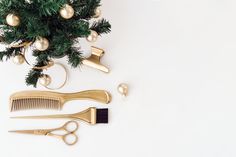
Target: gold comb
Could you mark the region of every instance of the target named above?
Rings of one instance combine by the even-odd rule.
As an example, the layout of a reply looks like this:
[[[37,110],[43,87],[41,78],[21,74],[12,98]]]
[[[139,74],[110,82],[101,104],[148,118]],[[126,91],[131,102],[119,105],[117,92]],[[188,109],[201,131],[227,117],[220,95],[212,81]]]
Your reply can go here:
[[[60,93],[56,92],[40,91],[24,91],[13,94],[10,98],[10,111],[28,110],[31,109],[54,109],[61,110],[64,104],[69,101],[74,100],[80,99],[81,100],[85,99],[92,100],[107,104],[110,103],[111,99],[111,95],[106,91],[102,90],[86,90],[88,91],[83,91],[75,93]]]
[[[110,69],[100,63],[100,60],[101,58],[105,53],[103,49],[98,49],[100,48],[94,47],[92,45],[92,52],[91,56],[87,58],[82,61],[83,64],[93,68],[97,69],[106,73],[109,73],[110,70],[108,70]]]

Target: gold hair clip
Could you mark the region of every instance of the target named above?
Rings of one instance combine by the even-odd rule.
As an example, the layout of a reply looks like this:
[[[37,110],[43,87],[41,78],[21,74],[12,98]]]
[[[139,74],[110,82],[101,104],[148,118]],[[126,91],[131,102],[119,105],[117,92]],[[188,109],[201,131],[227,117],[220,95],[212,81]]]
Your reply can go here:
[[[92,52],[91,56],[83,60],[83,64],[93,68],[97,69],[106,73],[109,73],[110,69],[109,71],[109,68],[101,64],[100,60],[104,54],[105,53],[104,50],[96,47],[92,46]]]

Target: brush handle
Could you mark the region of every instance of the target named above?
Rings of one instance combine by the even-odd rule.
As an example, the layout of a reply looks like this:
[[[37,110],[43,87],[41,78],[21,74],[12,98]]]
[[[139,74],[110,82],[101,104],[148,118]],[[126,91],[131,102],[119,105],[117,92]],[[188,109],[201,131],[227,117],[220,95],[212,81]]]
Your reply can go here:
[[[97,123],[96,122],[97,116],[96,117],[97,109],[95,107],[91,107],[83,111],[77,113],[71,114],[67,114],[51,115],[35,116],[28,116],[16,117],[12,117],[10,118],[17,119],[74,119],[72,120],[78,119],[82,120],[93,125]]]
[[[63,99],[64,97],[65,102],[73,100],[82,99],[87,99],[96,101],[107,104],[110,103],[111,99],[111,95],[106,91],[102,90],[86,90],[88,91],[84,91],[75,93],[71,93],[63,94]]]

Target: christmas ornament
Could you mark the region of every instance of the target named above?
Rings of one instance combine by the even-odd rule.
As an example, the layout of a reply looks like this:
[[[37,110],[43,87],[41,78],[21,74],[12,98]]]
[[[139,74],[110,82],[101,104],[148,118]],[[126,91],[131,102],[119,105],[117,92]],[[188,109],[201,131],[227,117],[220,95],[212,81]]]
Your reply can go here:
[[[92,42],[96,42],[98,37],[98,33],[95,31],[91,30],[90,33],[91,34],[87,37],[87,41]]]
[[[43,70],[49,70],[50,72],[50,69],[56,66],[60,67],[60,68],[64,71],[65,75],[63,82],[57,87],[50,87],[51,82],[52,84],[52,79],[50,75],[46,74],[42,74],[39,78],[38,81],[41,85],[50,90],[57,90],[62,88],[63,87],[64,87],[68,80],[68,72],[66,68],[63,64],[59,63],[54,63],[53,61],[49,61],[47,65],[42,67],[39,67],[35,66],[34,69],[45,71]]]
[[[96,8],[94,14],[95,12],[94,18],[99,18],[101,16],[102,12],[100,8]]]
[[[20,65],[24,63],[25,61],[24,56],[21,54],[19,54],[13,57],[13,63],[17,64],[15,65]]]
[[[40,84],[45,87],[49,85],[50,85],[52,80],[50,76],[46,74],[42,74],[44,75],[40,76],[39,81]]]
[[[46,38],[40,37],[38,37],[35,42],[34,44],[35,44],[36,49],[40,51],[44,51],[48,49],[49,47],[49,42]]]
[[[124,83],[123,83],[119,84],[119,86],[117,88],[118,91],[121,95],[126,96],[128,95],[128,85]]]
[[[73,17],[75,12],[72,6],[68,5],[69,4],[65,4],[63,7],[63,8],[60,9],[60,15],[65,19],[69,19]]]
[[[6,18],[6,21],[8,25],[15,27],[19,25],[20,23],[20,18],[14,14],[8,14]]]

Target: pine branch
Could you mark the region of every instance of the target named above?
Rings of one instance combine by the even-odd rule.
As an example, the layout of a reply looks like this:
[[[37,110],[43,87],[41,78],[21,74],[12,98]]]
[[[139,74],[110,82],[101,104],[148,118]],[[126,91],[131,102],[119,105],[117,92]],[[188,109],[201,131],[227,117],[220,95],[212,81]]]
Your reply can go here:
[[[95,14],[95,9],[100,6],[101,0],[76,0],[73,4],[73,5],[75,8],[76,13],[76,17],[74,17],[78,20],[79,19],[88,19],[92,18]]]
[[[37,87],[37,83],[39,78],[42,74],[42,70],[30,70],[30,71],[26,77],[26,85],[29,86],[34,86],[36,88]]]
[[[9,60],[11,57],[16,55],[19,54],[20,49],[18,48],[8,48],[4,51],[0,52],[0,61],[3,61],[5,58],[5,60]]]
[[[95,31],[100,35],[105,33],[106,34],[110,32],[111,31],[111,27],[110,23],[106,20],[104,19],[102,19],[98,21],[93,23],[90,29]]]
[[[61,58],[66,56],[68,59],[68,63],[73,67],[78,67],[82,63],[83,57],[81,52],[72,47],[76,38],[85,38],[90,35],[91,29],[95,31],[100,35],[111,32],[111,25],[107,20],[103,19],[93,23],[91,26],[90,21],[95,15],[95,9],[101,5],[101,0],[30,0],[30,3],[25,0],[0,0],[0,21],[1,29],[4,33],[4,43],[10,44],[17,41],[28,42],[34,42],[37,37],[41,36],[47,38],[49,42],[49,47],[46,51],[42,51],[34,50],[33,54],[36,58],[36,66],[40,67],[46,65],[48,61],[57,58]],[[31,69],[26,78],[26,84],[29,85],[37,86],[37,82],[39,78],[42,74],[44,70]],[[75,11],[75,15],[70,19],[64,19],[61,17],[59,12],[63,5],[68,4],[73,7]],[[12,57],[20,53],[21,48],[8,48],[0,53],[0,61],[7,60]],[[16,27],[10,26],[6,23],[6,16],[11,13],[14,14],[20,18],[20,25]]]
[[[29,73],[27,75],[25,81],[26,81],[26,85],[30,86],[34,86],[35,88],[37,87],[37,83],[39,78],[43,73],[43,70],[39,69],[31,69]],[[37,67],[42,67],[46,65],[47,65],[48,61],[40,61],[42,62],[38,62],[38,63],[34,65]]]
[[[51,16],[55,14],[58,14],[59,9],[65,4],[67,3],[67,0],[52,0],[54,1],[50,0],[51,1],[47,0],[39,0],[32,2],[34,3],[38,2],[37,4],[39,8],[39,15],[42,16]]]
[[[71,66],[75,68],[82,64],[83,57],[82,57],[81,53],[75,50],[76,49],[71,49],[71,50],[67,52],[68,59],[68,63],[72,65]]]

